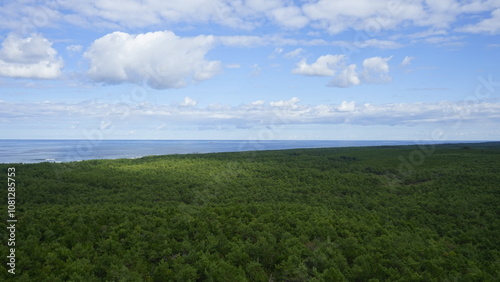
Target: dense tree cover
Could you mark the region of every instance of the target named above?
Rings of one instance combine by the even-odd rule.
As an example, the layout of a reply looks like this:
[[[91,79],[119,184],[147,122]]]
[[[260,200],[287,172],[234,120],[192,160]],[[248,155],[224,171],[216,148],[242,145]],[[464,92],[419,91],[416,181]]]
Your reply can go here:
[[[336,148],[158,156],[137,159],[99,160],[56,164],[52,163],[0,165],[2,183],[6,183],[7,167],[16,166],[17,229],[16,276],[9,274],[5,263],[0,264],[0,280],[39,281],[398,281],[499,281],[500,274],[500,143],[458,145]],[[4,261],[9,253],[5,243],[0,249]],[[3,239],[8,237],[5,227],[0,233]]]

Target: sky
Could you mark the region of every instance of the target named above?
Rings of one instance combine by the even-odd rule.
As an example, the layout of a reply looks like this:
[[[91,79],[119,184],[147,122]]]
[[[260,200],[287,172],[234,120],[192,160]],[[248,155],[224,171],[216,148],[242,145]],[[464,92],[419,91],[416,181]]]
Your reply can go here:
[[[450,140],[500,140],[500,0],[233,0],[122,0],[65,0],[45,1],[23,0],[0,2],[0,139],[71,139],[258,140],[405,140],[444,142]]]

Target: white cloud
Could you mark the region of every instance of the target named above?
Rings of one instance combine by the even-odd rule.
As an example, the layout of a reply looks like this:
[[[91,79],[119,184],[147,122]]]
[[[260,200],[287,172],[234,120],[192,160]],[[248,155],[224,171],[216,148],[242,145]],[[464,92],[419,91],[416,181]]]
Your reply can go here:
[[[209,1],[197,0],[185,1],[181,0],[159,1],[154,1],[148,0],[144,1],[134,0],[121,1],[118,6],[116,3],[108,1],[93,1],[61,0],[59,3],[61,9],[66,9],[75,13],[68,13],[73,16],[78,16],[81,24],[88,25],[93,25],[101,23],[112,23],[127,27],[143,27],[161,24],[162,23],[176,23],[180,22],[195,23],[216,22],[224,25],[244,28],[251,23],[244,23],[234,12],[234,8],[231,4],[221,0]]]
[[[288,38],[276,35],[272,36],[267,35],[265,36],[256,36],[234,35],[232,36],[216,36],[214,37],[217,43],[227,46],[234,47],[246,47],[246,48],[272,45],[283,46],[287,45],[294,46],[300,45],[305,46],[338,46],[342,48],[348,49],[376,48],[383,49],[396,49],[404,47],[404,45],[392,40],[371,39],[359,38],[354,38],[354,41],[343,41],[339,40],[333,41],[327,41],[323,39],[304,39]],[[290,57],[297,56],[305,50],[302,48],[298,48],[284,55],[286,57]],[[280,54],[278,51],[284,52],[283,47],[276,47],[270,57],[273,58]]]
[[[281,6],[282,5],[282,1],[278,0],[247,0],[246,2],[245,0],[245,5],[240,7],[240,9],[247,8],[247,12],[248,14],[258,12],[264,12],[272,10],[277,8]]]
[[[300,56],[305,50],[302,48],[298,48],[296,49],[291,51],[284,54],[283,56],[286,58],[294,58]]]
[[[356,106],[355,101],[347,102],[348,101],[344,101],[337,107],[338,111],[347,112],[352,111],[354,110]]]
[[[209,79],[218,73],[220,69],[220,62],[206,60],[205,55],[213,46],[214,40],[212,36],[202,36],[181,38],[168,31],[162,31],[135,35],[131,35],[123,32],[114,32],[94,41],[84,55],[90,62],[90,67],[88,73],[89,77],[98,82],[111,83],[121,83],[126,82],[139,83],[145,81],[153,88],[162,89],[183,87],[191,83]]]
[[[352,64],[341,70],[339,74],[334,77],[327,85],[331,87],[339,87],[344,88],[361,84],[361,81],[358,74],[356,70],[356,64]]]
[[[386,83],[391,81],[391,77],[389,75],[389,67],[388,62],[393,56],[386,58],[376,57],[368,58],[363,61],[363,72],[359,75],[356,64],[351,64],[347,65],[345,55],[332,55],[328,55],[320,56],[313,64],[307,64],[306,59],[301,60],[292,71],[292,73],[308,76],[323,76],[332,77],[332,80],[326,85],[333,87],[341,87],[343,88],[362,84],[363,83]]]
[[[306,59],[302,59],[292,71],[292,73],[304,75],[309,76],[334,76],[338,68],[344,63],[345,59],[345,55],[325,55],[319,57],[315,62],[311,64],[307,64]]]
[[[68,51],[77,53],[78,52],[82,52],[80,51],[84,48],[83,47],[82,45],[70,45],[66,47],[66,51],[67,49]]]
[[[430,27],[450,30],[459,21],[476,17],[481,19],[478,24],[465,27],[464,32],[498,32],[497,11],[500,7],[498,0],[472,0],[462,1],[446,0],[434,1],[430,0],[412,1],[360,0],[317,0],[313,1],[263,0],[232,1],[226,0],[171,0],[167,1],[147,0],[131,0],[121,1],[119,5],[111,1],[91,0],[87,1],[73,0],[43,1],[27,0],[29,1],[4,1],[0,9],[0,27],[11,29],[30,28],[34,29],[44,26],[52,26],[69,23],[87,28],[96,27],[118,30],[159,26],[170,26],[181,23],[190,26],[198,24],[216,24],[233,28],[249,30],[272,24],[289,29],[299,29],[308,26],[318,30],[325,30],[331,33],[339,33],[351,29],[373,33],[385,30],[397,30],[403,27]],[[484,12],[493,12],[491,19],[484,19]]]
[[[52,43],[39,34],[35,34],[26,38],[21,38],[13,34],[9,34],[6,39],[2,42],[2,47],[0,50],[0,76],[19,78],[48,79],[53,79],[60,76],[63,65],[63,60],[57,56],[57,51],[51,47]]]
[[[303,15],[301,9],[295,6],[287,6],[283,7],[277,8],[271,11],[273,18],[281,25],[288,28],[301,28],[305,27],[308,23],[309,19]]]
[[[406,57],[402,60],[401,65],[401,66],[405,66],[410,65],[411,61],[412,61],[416,58],[409,56],[404,56]]]
[[[280,47],[276,47],[273,51],[271,55],[270,54],[269,58],[273,59],[280,55],[284,50],[284,49]]]
[[[185,101],[192,106],[167,105],[143,103],[139,104],[128,104],[126,108],[128,120],[141,120],[148,124],[153,120],[167,124],[188,125],[210,125],[255,127],[264,124],[270,124],[278,122],[282,124],[331,124],[374,125],[399,125],[410,126],[427,124],[437,126],[455,125],[470,122],[499,124],[500,120],[500,102],[483,101],[476,103],[466,102],[405,103],[383,104],[361,104],[354,101],[344,101],[339,104],[301,105],[299,98],[295,97],[287,100],[265,102],[261,101],[236,106],[226,105],[212,105],[205,107],[195,106],[191,100]],[[52,102],[13,103],[0,101],[0,116],[8,123],[31,122],[35,120],[42,123],[49,124],[64,117],[69,117],[73,120],[84,123],[88,120],[95,120],[99,121],[105,118],[111,126],[117,126],[122,120],[124,110],[117,104],[101,102],[82,102],[78,103]]]
[[[431,29],[406,35],[406,37],[414,39],[430,37],[429,36],[443,35],[447,35],[449,33],[444,29],[439,29],[431,28]]]
[[[374,15],[378,10],[382,10],[385,6],[383,2],[379,1],[370,1],[366,0],[352,1],[347,0],[335,1],[322,0],[315,2],[306,3],[303,8],[306,16],[313,21],[317,22],[331,33],[338,33],[350,27],[358,29],[362,19],[368,18]]]
[[[282,107],[295,108],[298,106],[296,105],[299,101],[300,103],[300,99],[296,97],[292,97],[291,99],[287,100],[282,100],[274,102],[270,102],[269,104],[273,107]]]
[[[386,83],[391,81],[391,77],[389,75],[389,68],[388,61],[393,57],[391,56],[386,58],[376,57],[368,58],[363,61],[363,66],[364,70],[362,74],[364,81],[371,83]]]
[[[483,20],[475,24],[468,25],[458,29],[460,31],[474,33],[483,33],[496,34],[500,33],[500,8],[495,10],[491,12],[491,17]]]
[[[383,49],[397,49],[403,47],[403,45],[394,41],[385,40],[373,39],[368,39],[368,40],[356,42],[353,43],[355,47],[360,48],[367,48],[371,47]]]
[[[444,47],[452,47],[461,46],[465,44],[463,36],[435,36],[433,37],[428,37],[419,41],[422,41],[426,43],[433,44]],[[417,42],[420,40],[416,40],[412,42]]]
[[[39,1],[28,0],[24,1],[0,1],[0,17],[3,21],[0,21],[0,28],[10,29],[20,33],[33,32],[41,28],[48,27],[55,27],[57,23],[61,19],[62,13],[58,11],[58,7],[55,1]]]
[[[481,1],[468,1],[464,3],[463,2],[461,7],[460,5],[460,11],[466,13],[479,13],[491,10],[491,9],[500,7],[500,3],[496,0],[485,0]]]
[[[198,103],[197,101],[189,97],[185,97],[183,101],[184,102],[179,103],[180,106],[185,107],[193,107],[197,105]]]
[[[334,41],[333,43],[322,39],[311,39],[306,40],[291,38],[287,38],[280,36],[268,36],[270,35],[262,36],[256,36],[236,35],[231,36],[216,36],[214,37],[217,43],[227,46],[234,47],[256,47],[272,45],[282,46],[289,45],[319,46],[324,45],[336,45]]]
[[[430,0],[422,1],[381,1],[359,0],[342,0],[336,1],[321,0],[307,2],[302,7],[304,14],[309,20],[312,26],[316,26],[335,34],[350,29],[375,33],[385,30],[392,30],[397,29],[404,25],[408,26],[442,28],[448,29],[456,22],[471,14],[478,14],[486,11],[490,11],[500,7],[500,3],[496,0],[474,1],[456,1],[450,0],[434,1]],[[498,23],[493,15],[492,19],[485,20],[476,27],[471,27],[469,32],[498,32]]]

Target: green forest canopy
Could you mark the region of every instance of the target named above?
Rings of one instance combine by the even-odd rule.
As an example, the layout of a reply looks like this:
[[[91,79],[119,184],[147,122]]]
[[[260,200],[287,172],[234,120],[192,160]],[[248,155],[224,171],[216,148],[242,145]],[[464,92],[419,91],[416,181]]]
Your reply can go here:
[[[0,280],[33,281],[383,281],[500,281],[500,143],[479,144],[305,149],[157,156],[136,159],[100,160],[65,163],[1,164],[2,183],[6,183],[7,167],[16,167],[16,202],[17,214],[16,275],[9,274],[5,263],[1,264]],[[0,249],[4,261],[9,252],[6,242]],[[5,227],[0,233],[3,239],[9,236]]]

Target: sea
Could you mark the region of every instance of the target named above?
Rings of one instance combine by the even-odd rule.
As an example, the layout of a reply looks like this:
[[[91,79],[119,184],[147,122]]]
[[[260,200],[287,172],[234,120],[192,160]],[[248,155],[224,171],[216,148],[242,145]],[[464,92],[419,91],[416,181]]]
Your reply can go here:
[[[349,147],[427,144],[436,143],[432,141],[401,141],[365,140],[361,141],[345,140],[334,140],[330,141],[320,140],[268,140],[264,141],[258,140],[30,140],[0,140],[0,163],[15,163],[66,162],[101,159],[139,158],[144,156],[157,155],[185,154],[224,152],[234,152],[264,150],[271,150],[305,148]],[[465,141],[454,141],[446,143],[462,143]]]

